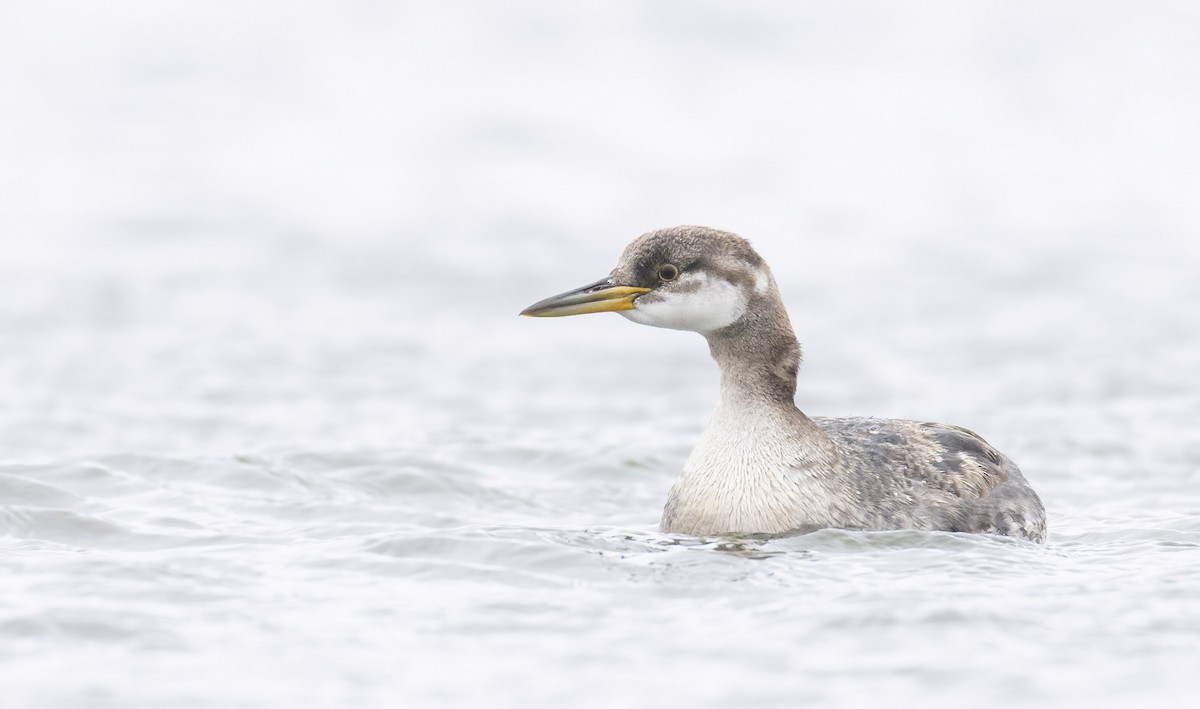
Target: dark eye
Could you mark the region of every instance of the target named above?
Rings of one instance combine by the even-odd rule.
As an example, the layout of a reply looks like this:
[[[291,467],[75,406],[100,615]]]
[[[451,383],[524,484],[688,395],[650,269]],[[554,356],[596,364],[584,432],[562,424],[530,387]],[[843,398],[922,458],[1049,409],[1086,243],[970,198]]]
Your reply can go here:
[[[663,281],[671,281],[676,279],[680,274],[680,269],[676,266],[672,264],[662,264],[658,270],[658,277]]]

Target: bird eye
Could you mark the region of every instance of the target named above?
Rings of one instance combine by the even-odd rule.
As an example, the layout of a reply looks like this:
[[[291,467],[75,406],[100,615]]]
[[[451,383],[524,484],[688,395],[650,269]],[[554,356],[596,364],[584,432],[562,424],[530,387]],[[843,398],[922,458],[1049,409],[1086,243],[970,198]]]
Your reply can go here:
[[[664,264],[658,268],[658,277],[663,281],[671,281],[676,279],[680,274],[680,269],[676,266],[672,264]]]

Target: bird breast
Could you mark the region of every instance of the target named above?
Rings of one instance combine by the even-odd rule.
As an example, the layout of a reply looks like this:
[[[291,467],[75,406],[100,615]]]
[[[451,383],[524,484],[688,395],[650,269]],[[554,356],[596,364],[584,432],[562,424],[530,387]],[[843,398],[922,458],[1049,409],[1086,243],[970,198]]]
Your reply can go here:
[[[672,489],[665,508],[661,527],[664,532],[698,534],[749,532],[770,534],[781,533],[807,526],[827,526],[833,523],[828,511],[844,507],[843,501],[834,499],[821,477],[813,474],[817,465],[829,466],[828,452],[816,449],[812,441],[796,434],[794,420],[782,407],[758,406],[741,397],[729,401],[725,396],[687,461],[682,474]]]

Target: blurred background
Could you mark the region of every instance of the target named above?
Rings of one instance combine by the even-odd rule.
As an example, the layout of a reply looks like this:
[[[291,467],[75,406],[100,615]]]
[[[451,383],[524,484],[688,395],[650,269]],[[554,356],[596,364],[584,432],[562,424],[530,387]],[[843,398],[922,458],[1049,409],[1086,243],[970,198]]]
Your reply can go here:
[[[489,700],[512,676],[557,656],[557,676],[534,698],[561,707],[587,682],[598,706],[651,696],[728,702],[743,696],[685,620],[648,642],[636,612],[595,636],[578,624],[580,609],[626,602],[652,610],[690,589],[722,640],[766,703],[800,697],[767,670],[787,671],[817,701],[868,702],[867,686],[927,700],[929,687],[969,688],[977,701],[1061,702],[1091,676],[1090,703],[1172,694],[1188,684],[1199,615],[1197,577],[1157,555],[1162,540],[1193,551],[1200,546],[1200,334],[1200,6],[1190,2],[467,2],[52,2],[0,2],[0,484],[12,579],[3,626],[25,645],[11,645],[5,683],[30,705],[115,705],[125,689],[99,647],[147,669],[143,700],[253,705],[289,698],[340,705],[390,702],[387,656],[403,656],[434,673],[405,686],[423,701]],[[736,579],[759,591],[808,578],[814,567],[662,562],[653,529],[665,494],[716,398],[716,369],[696,335],[636,327],[613,315],[540,322],[516,317],[526,304],[606,275],[624,245],[641,232],[685,222],[732,230],[750,239],[774,269],[806,353],[797,400],[806,412],[946,420],[976,429],[1019,461],[1050,510],[1051,546],[1033,565],[1022,555],[997,583],[992,548],[961,582],[963,625],[905,615],[945,586],[962,556],[911,588],[908,610],[882,587],[854,585],[859,572],[910,579],[912,559],[885,550],[863,570],[843,558],[811,592],[845,623],[796,614],[780,596],[770,616],[744,616],[721,603]],[[384,550],[427,584],[405,596],[377,577],[379,599],[342,584],[321,548],[292,549],[296,540],[396,534],[386,520],[413,524],[414,545]],[[548,577],[568,589],[597,569],[548,555],[542,543],[627,578],[530,621],[564,635],[490,644],[450,620],[521,625],[523,595]],[[274,590],[229,609],[201,604],[207,623],[185,630],[169,589],[240,583],[248,558],[275,571],[302,600],[277,616]],[[213,565],[201,584],[129,562],[131,550],[188,547],[210,532],[227,547],[194,563]],[[983,657],[964,676],[913,673],[904,656],[962,660],[979,639],[996,656],[1027,658],[1011,675],[992,676]],[[285,651],[255,680],[212,689],[193,678],[308,641],[346,661]],[[754,649],[773,639],[784,656],[825,631],[843,652],[802,668]],[[579,638],[612,660],[622,647],[631,672],[657,662],[657,678],[611,685]],[[514,525],[532,549],[479,552],[476,525]],[[403,596],[430,636],[407,637],[374,612]],[[1000,597],[1021,599],[1031,632],[1013,637],[991,613]],[[895,621],[890,642],[854,635],[859,612],[868,607]],[[477,689],[429,679],[467,651]],[[343,635],[290,636],[289,622],[325,614]],[[98,606],[63,621],[81,579],[92,579]],[[120,627],[123,612],[153,600],[162,616]],[[282,562],[257,558],[263,538],[295,552]],[[859,685],[851,666],[870,656],[879,684]],[[497,583],[513,595],[491,607],[474,605]],[[146,572],[148,595],[127,594],[120,582]],[[596,541],[591,524],[642,530]],[[318,580],[288,576],[307,560],[326,570]],[[1042,604],[1021,591],[1060,583]],[[415,483],[378,483],[410,467]],[[88,571],[108,554],[119,570]],[[119,630],[94,631],[100,614]],[[160,640],[184,653],[156,655]]]
[[[855,377],[826,407],[856,396],[880,414],[934,415],[889,406],[929,387],[890,377],[895,367],[954,377],[955,367],[1021,365],[1043,387],[1059,387],[1062,368],[1103,361],[1116,379],[1126,366],[1164,371],[1163,387],[1182,384],[1172,342],[1194,336],[1200,181],[1199,12],[1189,3],[877,3],[578,3],[312,3],[250,2],[223,9],[204,3],[9,3],[0,26],[0,185],[2,376],[0,451],[93,450],[132,445],[201,448],[317,433],[297,420],[293,393],[307,390],[314,422],[349,404],[366,406],[379,388],[427,387],[430,395],[478,401],[482,386],[503,385],[536,338],[594,336],[707,359],[698,343],[662,333],[632,332],[615,318],[543,327],[509,317],[533,300],[604,275],[627,240],[651,228],[691,222],[733,230],[751,239],[774,267],[808,351],[813,396],[834,384],[833,372]],[[430,401],[397,410],[390,390],[379,404],[380,438],[438,421]],[[522,405],[503,395],[487,421]],[[869,377],[889,360],[886,383]],[[287,411],[269,410],[284,391]]]

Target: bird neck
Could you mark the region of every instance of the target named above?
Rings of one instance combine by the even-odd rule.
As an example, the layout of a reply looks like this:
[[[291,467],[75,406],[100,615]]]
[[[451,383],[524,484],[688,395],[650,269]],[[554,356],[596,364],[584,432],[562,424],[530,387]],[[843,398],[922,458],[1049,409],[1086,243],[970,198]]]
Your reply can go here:
[[[801,350],[782,304],[776,299],[765,299],[753,307],[738,322],[707,335],[711,354],[720,367],[722,396],[733,396],[752,401],[763,401],[794,409],[797,371],[801,360]]]

